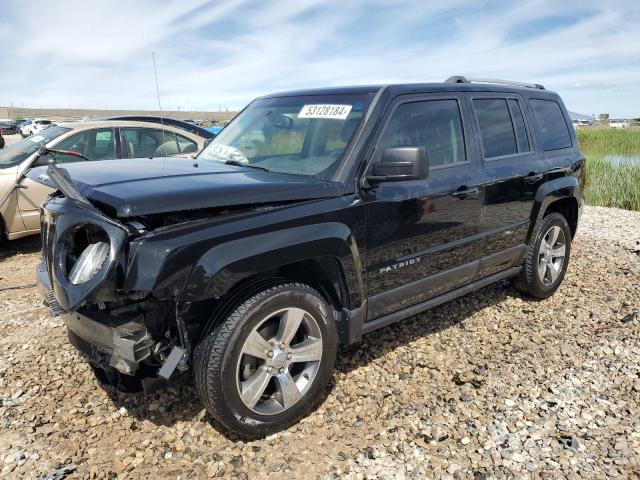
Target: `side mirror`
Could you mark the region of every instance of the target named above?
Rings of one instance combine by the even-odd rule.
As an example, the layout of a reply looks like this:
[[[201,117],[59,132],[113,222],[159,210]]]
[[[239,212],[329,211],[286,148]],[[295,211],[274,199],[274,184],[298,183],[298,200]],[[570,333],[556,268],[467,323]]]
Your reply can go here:
[[[426,153],[425,147],[398,147],[386,149],[378,159],[372,164],[371,174],[366,177],[368,181],[372,183],[414,180],[422,180],[427,178],[429,169],[429,164]]]
[[[46,155],[41,156],[36,160],[35,165],[36,166],[47,166],[51,164],[55,164],[55,156],[50,154],[46,154]]]

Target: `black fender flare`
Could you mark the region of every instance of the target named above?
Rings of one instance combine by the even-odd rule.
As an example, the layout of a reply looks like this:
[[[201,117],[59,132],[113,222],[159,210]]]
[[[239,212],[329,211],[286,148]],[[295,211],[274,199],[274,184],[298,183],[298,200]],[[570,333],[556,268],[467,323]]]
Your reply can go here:
[[[578,202],[579,207],[581,207],[581,186],[578,178],[574,176],[566,176],[546,182],[539,187],[535,195],[529,230],[527,236],[527,243],[529,242],[537,224],[542,218],[549,205],[558,200],[565,198],[575,198]]]
[[[344,300],[346,304],[359,306],[364,300],[365,290],[362,261],[354,236],[348,226],[337,222],[322,223],[295,227],[243,237],[221,243],[207,250],[193,263],[184,285],[177,299],[182,302],[192,302],[222,297],[236,284],[246,278],[290,264],[307,260],[332,257],[338,261],[343,275],[349,298]]]

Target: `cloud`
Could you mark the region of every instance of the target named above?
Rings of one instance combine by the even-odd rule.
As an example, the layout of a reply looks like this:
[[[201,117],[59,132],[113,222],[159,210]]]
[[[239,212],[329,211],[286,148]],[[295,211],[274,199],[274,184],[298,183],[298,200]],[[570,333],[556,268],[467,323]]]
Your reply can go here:
[[[456,0],[445,2],[362,0],[341,1],[335,0],[242,0],[208,2],[204,0],[122,1],[50,0],[46,1],[13,1],[4,6],[0,43],[11,46],[0,56],[0,103],[30,106],[117,108],[156,108],[156,96],[151,53],[155,51],[163,107],[189,109],[239,108],[256,96],[275,91],[328,85],[439,81],[454,74],[509,78],[537,82],[560,92],[570,110],[588,113],[608,112],[615,116],[640,116],[640,2],[588,0],[561,2],[546,0],[527,2]]]

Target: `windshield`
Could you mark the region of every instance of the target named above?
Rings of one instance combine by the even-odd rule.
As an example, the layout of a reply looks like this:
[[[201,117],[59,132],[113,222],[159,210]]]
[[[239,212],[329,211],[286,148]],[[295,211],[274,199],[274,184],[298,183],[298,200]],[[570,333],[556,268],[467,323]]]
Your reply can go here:
[[[20,163],[26,159],[32,154],[37,151],[40,146],[49,142],[55,138],[70,130],[71,129],[55,126],[51,126],[39,133],[26,138],[5,148],[0,151],[0,168],[6,168],[14,166]]]
[[[312,176],[323,179],[330,179],[338,167],[343,154],[366,112],[372,99],[372,95],[316,95],[269,98],[254,101],[214,138],[210,144],[198,155],[198,160],[207,160],[259,168],[274,172]]]

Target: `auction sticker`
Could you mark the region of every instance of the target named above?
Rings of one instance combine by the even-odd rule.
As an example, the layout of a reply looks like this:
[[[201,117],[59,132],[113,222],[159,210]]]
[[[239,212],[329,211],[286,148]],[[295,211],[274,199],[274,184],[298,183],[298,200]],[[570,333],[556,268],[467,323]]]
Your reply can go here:
[[[40,142],[44,140],[44,137],[39,135],[34,135],[30,137],[29,136],[29,140],[35,143],[36,143]]]
[[[304,105],[298,114],[298,118],[316,118],[339,119],[346,119],[352,108],[352,105],[326,104],[312,104],[308,105]]]

